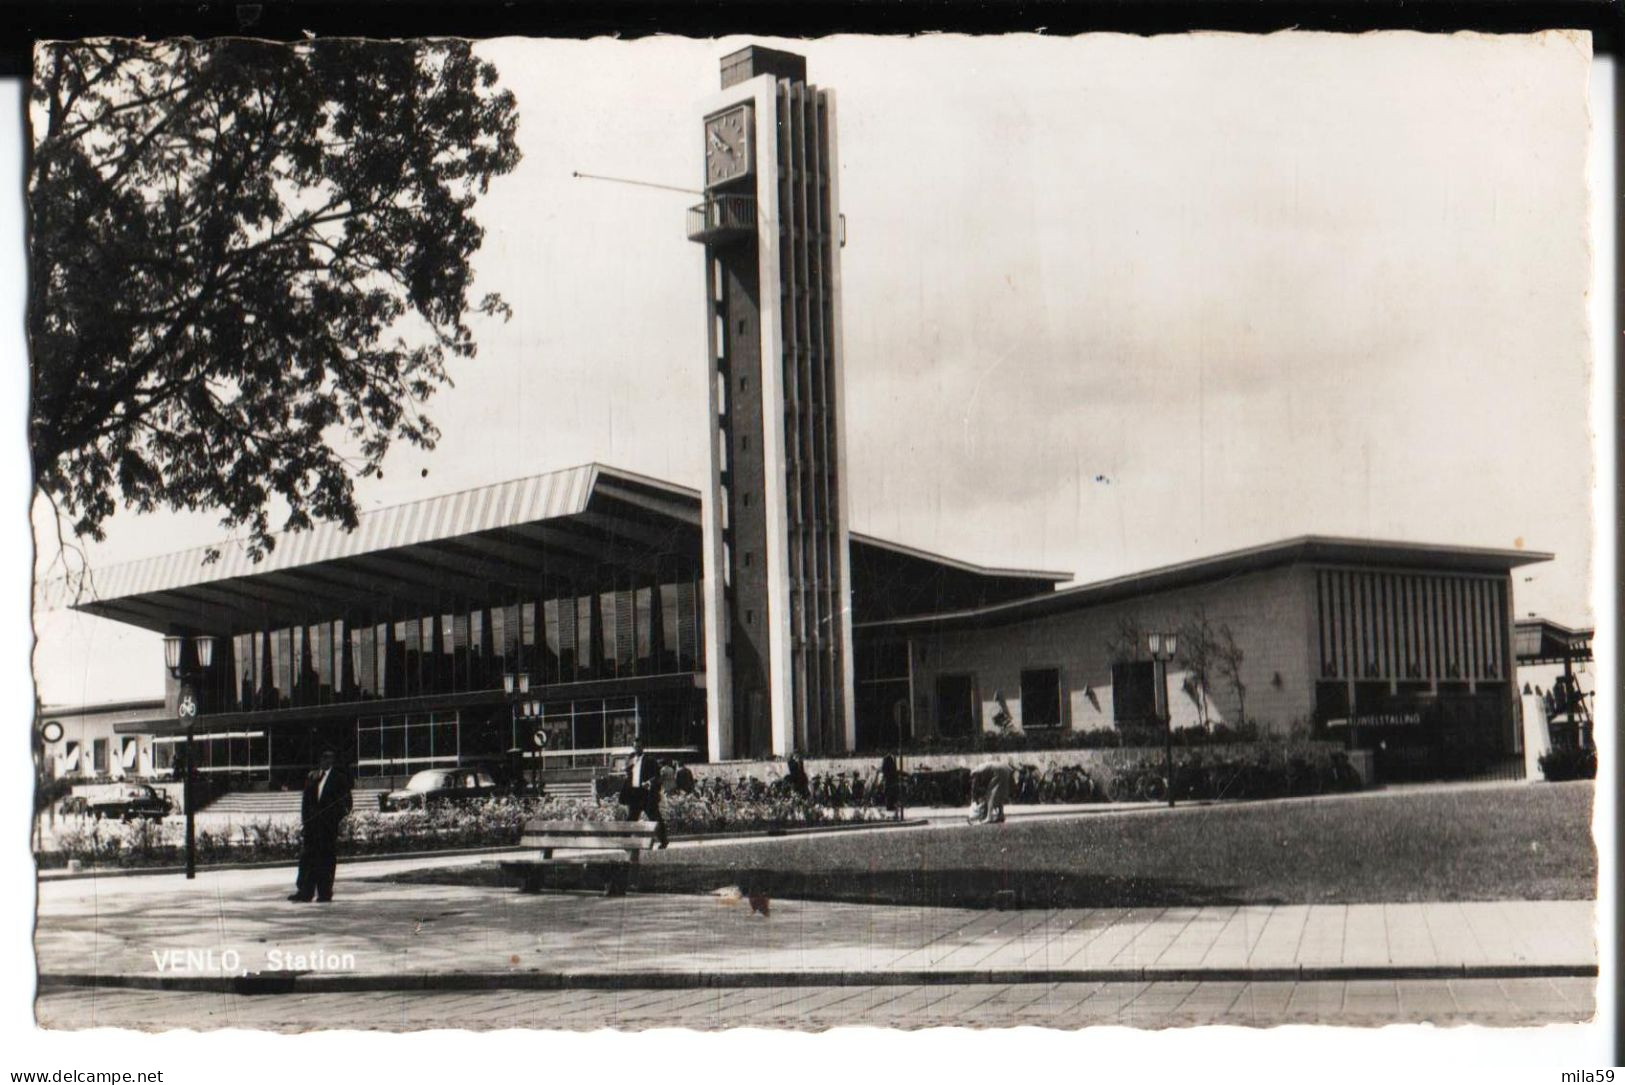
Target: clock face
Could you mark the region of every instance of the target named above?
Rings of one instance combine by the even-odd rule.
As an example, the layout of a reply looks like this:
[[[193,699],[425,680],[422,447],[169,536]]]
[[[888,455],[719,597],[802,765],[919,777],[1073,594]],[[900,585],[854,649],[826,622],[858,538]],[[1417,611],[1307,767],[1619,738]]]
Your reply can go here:
[[[706,183],[708,188],[747,176],[752,168],[752,120],[750,107],[743,104],[705,119],[705,140]]]

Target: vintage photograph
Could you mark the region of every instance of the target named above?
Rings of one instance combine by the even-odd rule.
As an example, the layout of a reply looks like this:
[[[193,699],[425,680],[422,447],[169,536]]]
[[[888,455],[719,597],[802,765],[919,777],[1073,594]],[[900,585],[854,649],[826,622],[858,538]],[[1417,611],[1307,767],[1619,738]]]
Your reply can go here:
[[[583,40],[103,39],[38,43],[24,96],[34,570],[35,1020],[44,1030],[821,1029],[1368,1026],[1523,1028],[1591,1022],[1598,998],[1593,512],[1591,39],[1583,31],[1524,34],[1329,33]]]

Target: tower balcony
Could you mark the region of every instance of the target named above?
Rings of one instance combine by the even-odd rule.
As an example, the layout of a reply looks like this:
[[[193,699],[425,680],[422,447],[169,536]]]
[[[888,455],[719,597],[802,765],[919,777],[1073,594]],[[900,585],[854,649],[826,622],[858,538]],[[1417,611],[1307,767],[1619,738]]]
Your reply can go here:
[[[756,227],[756,202],[754,196],[724,194],[708,196],[704,202],[687,210],[687,235],[689,240],[704,244],[718,244],[754,238]]]

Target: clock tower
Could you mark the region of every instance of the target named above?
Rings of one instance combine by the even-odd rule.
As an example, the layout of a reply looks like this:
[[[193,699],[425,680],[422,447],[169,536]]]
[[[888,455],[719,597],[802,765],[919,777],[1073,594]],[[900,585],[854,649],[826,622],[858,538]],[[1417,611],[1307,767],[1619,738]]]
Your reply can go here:
[[[709,338],[711,466],[704,535],[709,744],[712,759],[846,752],[854,743],[839,259],[844,237],[839,207],[834,94],[807,84],[804,57],[753,45],[721,59],[723,89],[700,110],[706,201],[689,211],[688,237],[704,245]]]

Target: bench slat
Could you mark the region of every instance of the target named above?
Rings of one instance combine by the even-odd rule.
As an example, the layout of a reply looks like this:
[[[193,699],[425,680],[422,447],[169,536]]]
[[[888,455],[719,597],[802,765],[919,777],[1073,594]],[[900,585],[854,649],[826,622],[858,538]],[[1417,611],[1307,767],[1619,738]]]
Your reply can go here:
[[[524,833],[548,833],[556,835],[584,835],[588,836],[610,834],[633,835],[653,835],[657,828],[652,822],[630,821],[600,822],[557,821],[534,819],[525,824]]]
[[[563,837],[551,835],[527,835],[521,838],[521,848],[619,850],[647,850],[655,841],[653,837],[606,836],[588,837],[577,836]]]

